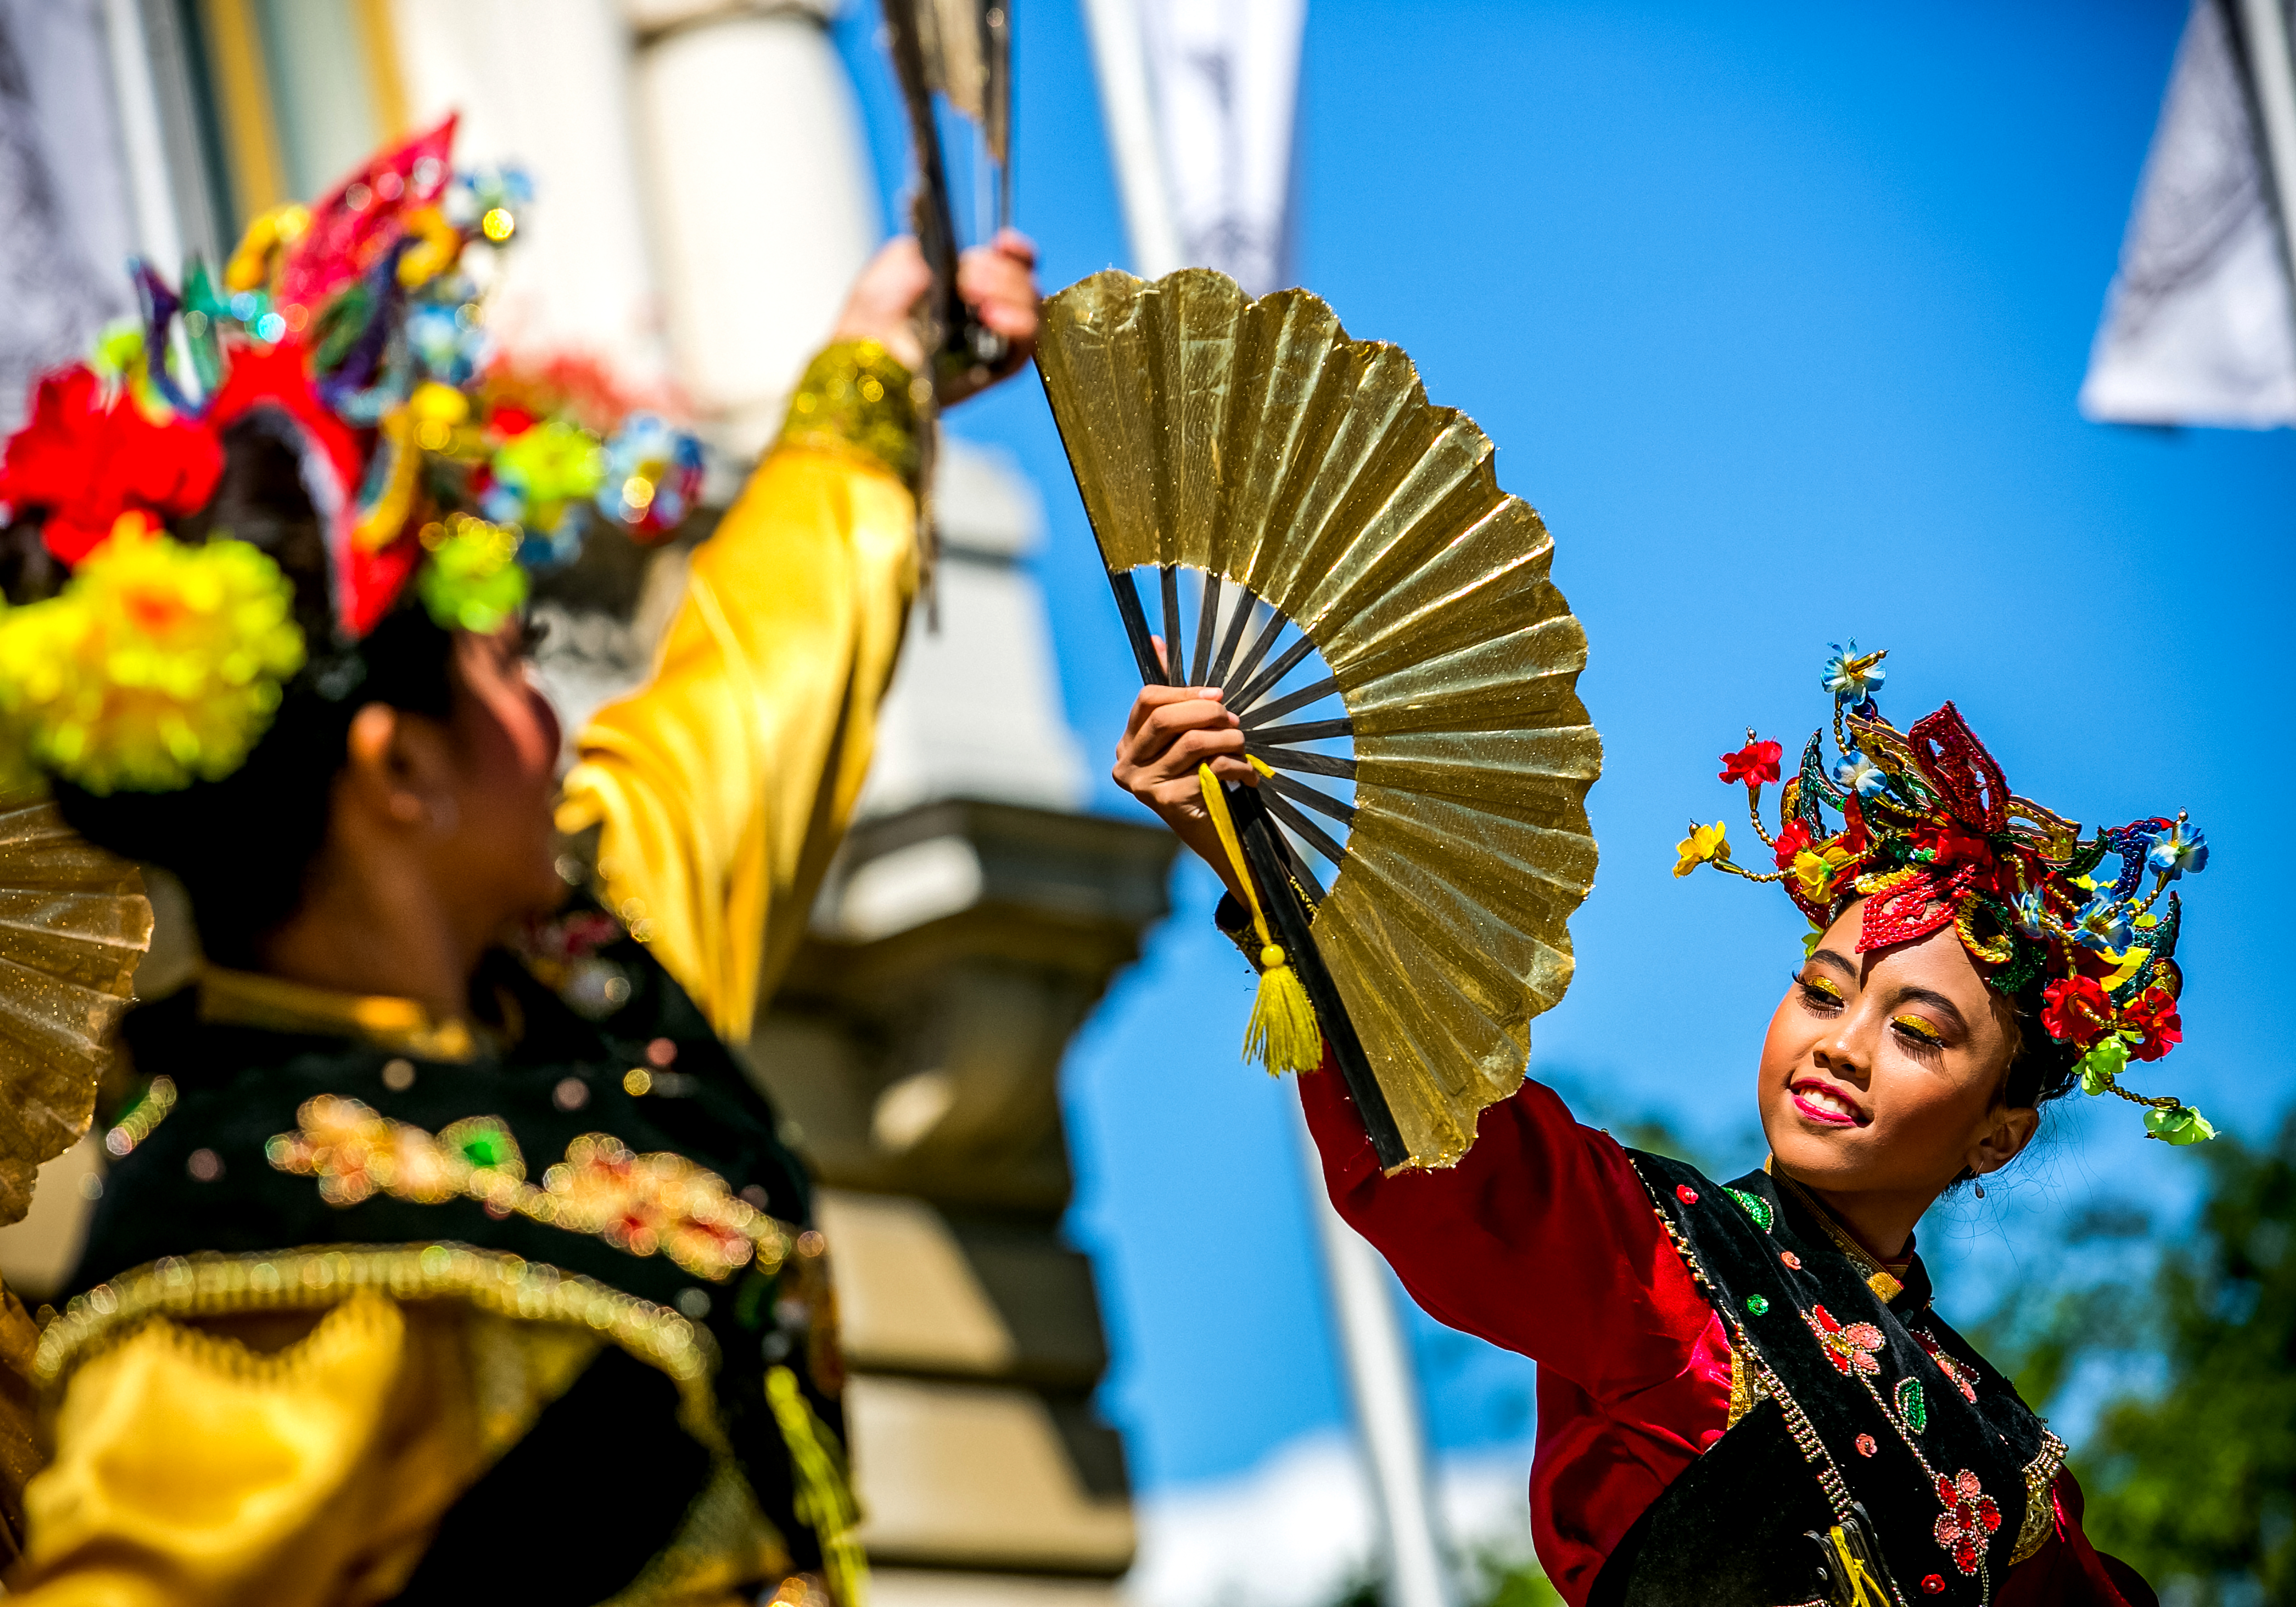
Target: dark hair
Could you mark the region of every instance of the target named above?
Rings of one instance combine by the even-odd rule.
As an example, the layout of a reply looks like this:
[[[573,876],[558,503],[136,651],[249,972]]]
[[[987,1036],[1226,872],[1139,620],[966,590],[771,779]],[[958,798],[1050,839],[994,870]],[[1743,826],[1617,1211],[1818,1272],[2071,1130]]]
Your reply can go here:
[[[416,605],[395,609],[355,648],[334,644],[325,537],[302,478],[299,455],[284,423],[257,413],[226,433],[226,471],[208,506],[173,526],[178,538],[195,543],[227,534],[269,553],[292,582],[310,660],[287,688],[273,723],[240,768],[226,778],[161,793],[121,791],[98,796],[58,777],[53,791],[65,820],[87,839],[122,856],[162,865],[181,879],[191,898],[202,946],[211,958],[229,965],[252,965],[258,939],[293,914],[324,840],[333,782],[345,762],[349,726],[359,707],[374,702],[441,719],[452,713],[451,636]]]
[[[2007,1001],[2016,1016],[2020,1039],[2010,1062],[2003,1096],[2005,1105],[2012,1109],[2036,1108],[2070,1091],[2077,1080],[2076,1068],[2083,1053],[2078,1045],[2055,1040],[2042,1023],[2043,989],[2048,979],[2046,973],[2036,977]]]

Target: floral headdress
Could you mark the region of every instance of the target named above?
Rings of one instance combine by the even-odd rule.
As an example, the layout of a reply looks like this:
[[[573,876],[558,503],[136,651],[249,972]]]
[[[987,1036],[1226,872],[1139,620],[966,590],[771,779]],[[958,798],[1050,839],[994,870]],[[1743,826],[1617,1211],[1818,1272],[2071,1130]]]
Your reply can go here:
[[[577,360],[518,373],[494,357],[480,324],[484,297],[470,251],[509,242],[529,190],[517,172],[451,169],[454,119],[374,158],[315,207],[283,206],[256,218],[217,282],[197,258],[186,264],[180,291],[135,263],[142,316],[105,332],[92,359],[42,376],[26,424],[0,452],[0,504],[70,577],[52,597],[0,611],[0,788],[32,767],[94,791],[168,791],[231,774],[249,754],[299,673],[326,695],[345,696],[361,677],[357,645],[408,592],[445,627],[494,630],[525,603],[529,573],[572,561],[594,517],[612,521],[642,541],[667,534],[695,503],[703,471],[699,445],[653,412],[635,410]],[[324,609],[297,611],[295,588],[269,554],[217,528],[204,543],[180,543],[163,528],[207,506],[225,470],[225,431],[252,423],[291,447],[325,539]],[[305,635],[316,617],[328,620],[324,641]]]
[[[2040,1021],[2054,1039],[2083,1051],[2077,1068],[2085,1093],[2112,1093],[2144,1107],[2147,1135],[2182,1145],[2215,1136],[2198,1111],[2172,1097],[2140,1096],[2118,1084],[2129,1060],[2157,1061],[2179,1043],[2181,974],[2174,958],[2182,912],[2171,883],[2206,866],[2207,840],[2182,813],[2102,830],[2084,841],[2079,825],[2009,791],[2003,772],[1950,702],[1900,734],[1875,706],[1885,651],[1859,654],[1854,642],[1827,660],[1821,683],[1833,696],[1834,763],[1825,763],[1823,730],[1811,735],[1798,770],[1781,788],[1775,835],[1761,821],[1761,788],[1781,779],[1782,746],[1748,733],[1745,747],[1723,758],[1722,782],[1746,785],[1752,826],[1773,856],[1775,871],[1751,872],[1733,862],[1723,824],[1696,825],[1677,847],[1677,877],[1705,863],[1754,881],[1780,882],[1820,933],[1851,898],[1863,898],[1859,952],[1918,939],[1950,925],[1995,989],[2014,996],[2045,977]],[[1826,825],[1827,809],[1842,817],[1838,830]]]

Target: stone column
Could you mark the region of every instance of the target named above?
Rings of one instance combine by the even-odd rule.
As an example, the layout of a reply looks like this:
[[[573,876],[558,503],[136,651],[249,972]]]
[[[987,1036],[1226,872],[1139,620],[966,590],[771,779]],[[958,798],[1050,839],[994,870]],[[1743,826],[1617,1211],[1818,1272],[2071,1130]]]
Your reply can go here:
[[[754,456],[775,432],[803,364],[827,336],[850,281],[882,237],[879,206],[853,90],[825,29],[836,0],[623,0],[623,11],[637,38],[635,83],[640,156],[650,221],[661,272],[675,369],[720,449],[739,461]]]

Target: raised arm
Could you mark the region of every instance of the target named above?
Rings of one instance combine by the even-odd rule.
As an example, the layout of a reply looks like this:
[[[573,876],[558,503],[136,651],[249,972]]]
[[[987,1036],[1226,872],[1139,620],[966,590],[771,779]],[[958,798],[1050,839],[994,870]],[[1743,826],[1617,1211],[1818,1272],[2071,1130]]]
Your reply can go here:
[[[1676,1377],[1692,1366],[1698,1342],[1715,1319],[1666,1240],[1647,1195],[1620,1146],[1606,1135],[1578,1125],[1554,1093],[1533,1083],[1481,1113],[1477,1141],[1456,1168],[1385,1177],[1341,1079],[1327,1062],[1324,1070],[1300,1078],[1301,1099],[1321,1153],[1330,1195],[1343,1218],[1385,1256],[1415,1300],[1442,1323],[1531,1357],[1598,1398],[1613,1398]],[[1138,697],[1119,746],[1112,778],[1153,811],[1230,883],[1219,914],[1222,929],[1240,939],[1245,919],[1227,859],[1201,807],[1197,767],[1209,764],[1217,778],[1256,786],[1259,778],[1242,758],[1243,733],[1214,689],[1148,687]],[[1255,945],[1238,941],[1249,960]]]
[[[1384,1176],[1340,1078],[1327,1067],[1299,1078],[1301,1101],[1323,1160],[1326,1186],[1340,1215],[1387,1259],[1415,1301],[1443,1324],[1530,1357],[1598,1399],[1614,1399],[1673,1379],[1691,1365],[1697,1343],[1715,1319],[1665,1238],[1650,1201],[1621,1149],[1608,1135],[1579,1125],[1554,1091],[1534,1083],[1482,1112],[1475,1144],[1454,1168]]]
[[[721,1036],[739,1041],[802,933],[810,903],[849,819],[873,752],[876,710],[892,674],[917,576],[914,482],[920,458],[914,377],[924,361],[906,318],[931,282],[913,242],[898,242],[863,274],[833,343],[807,370],[782,436],[693,563],[685,598],[664,639],[653,678],[644,690],[600,711],[582,734],[558,817],[562,832],[600,827],[598,871],[609,902],[703,1008]],[[1013,234],[967,258],[963,289],[985,322],[1013,343],[1006,373],[1028,357],[1036,326],[1031,248]]]

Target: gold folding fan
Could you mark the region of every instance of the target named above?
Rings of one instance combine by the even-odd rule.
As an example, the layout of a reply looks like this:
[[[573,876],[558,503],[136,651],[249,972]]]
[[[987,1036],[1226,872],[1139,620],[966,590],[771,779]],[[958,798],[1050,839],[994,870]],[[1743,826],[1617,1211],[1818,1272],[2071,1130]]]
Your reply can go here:
[[[86,1130],[114,1029],[131,998],[133,975],[152,939],[152,914],[135,866],[91,845],[71,830],[51,801],[20,797],[0,800],[0,1224],[20,1220],[29,1205],[38,1165],[67,1150]]]
[[[1300,290],[1250,300],[1224,275],[1189,268],[1152,283],[1112,271],[1081,281],[1046,304],[1037,360],[1144,680],[1223,687],[1269,778],[1228,794],[1258,884],[1385,1166],[1448,1166],[1472,1144],[1478,1111],[1517,1089],[1526,1070],[1529,1020],[1559,1000],[1572,973],[1567,920],[1589,890],[1596,859],[1583,799],[1600,767],[1600,744],[1575,691],[1585,634],[1547,576],[1553,543],[1534,511],[1496,488],[1489,439],[1463,414],[1430,406],[1410,358],[1395,346],[1350,340],[1325,303]],[[1168,670],[1159,661],[1135,575],[1151,575]]]

